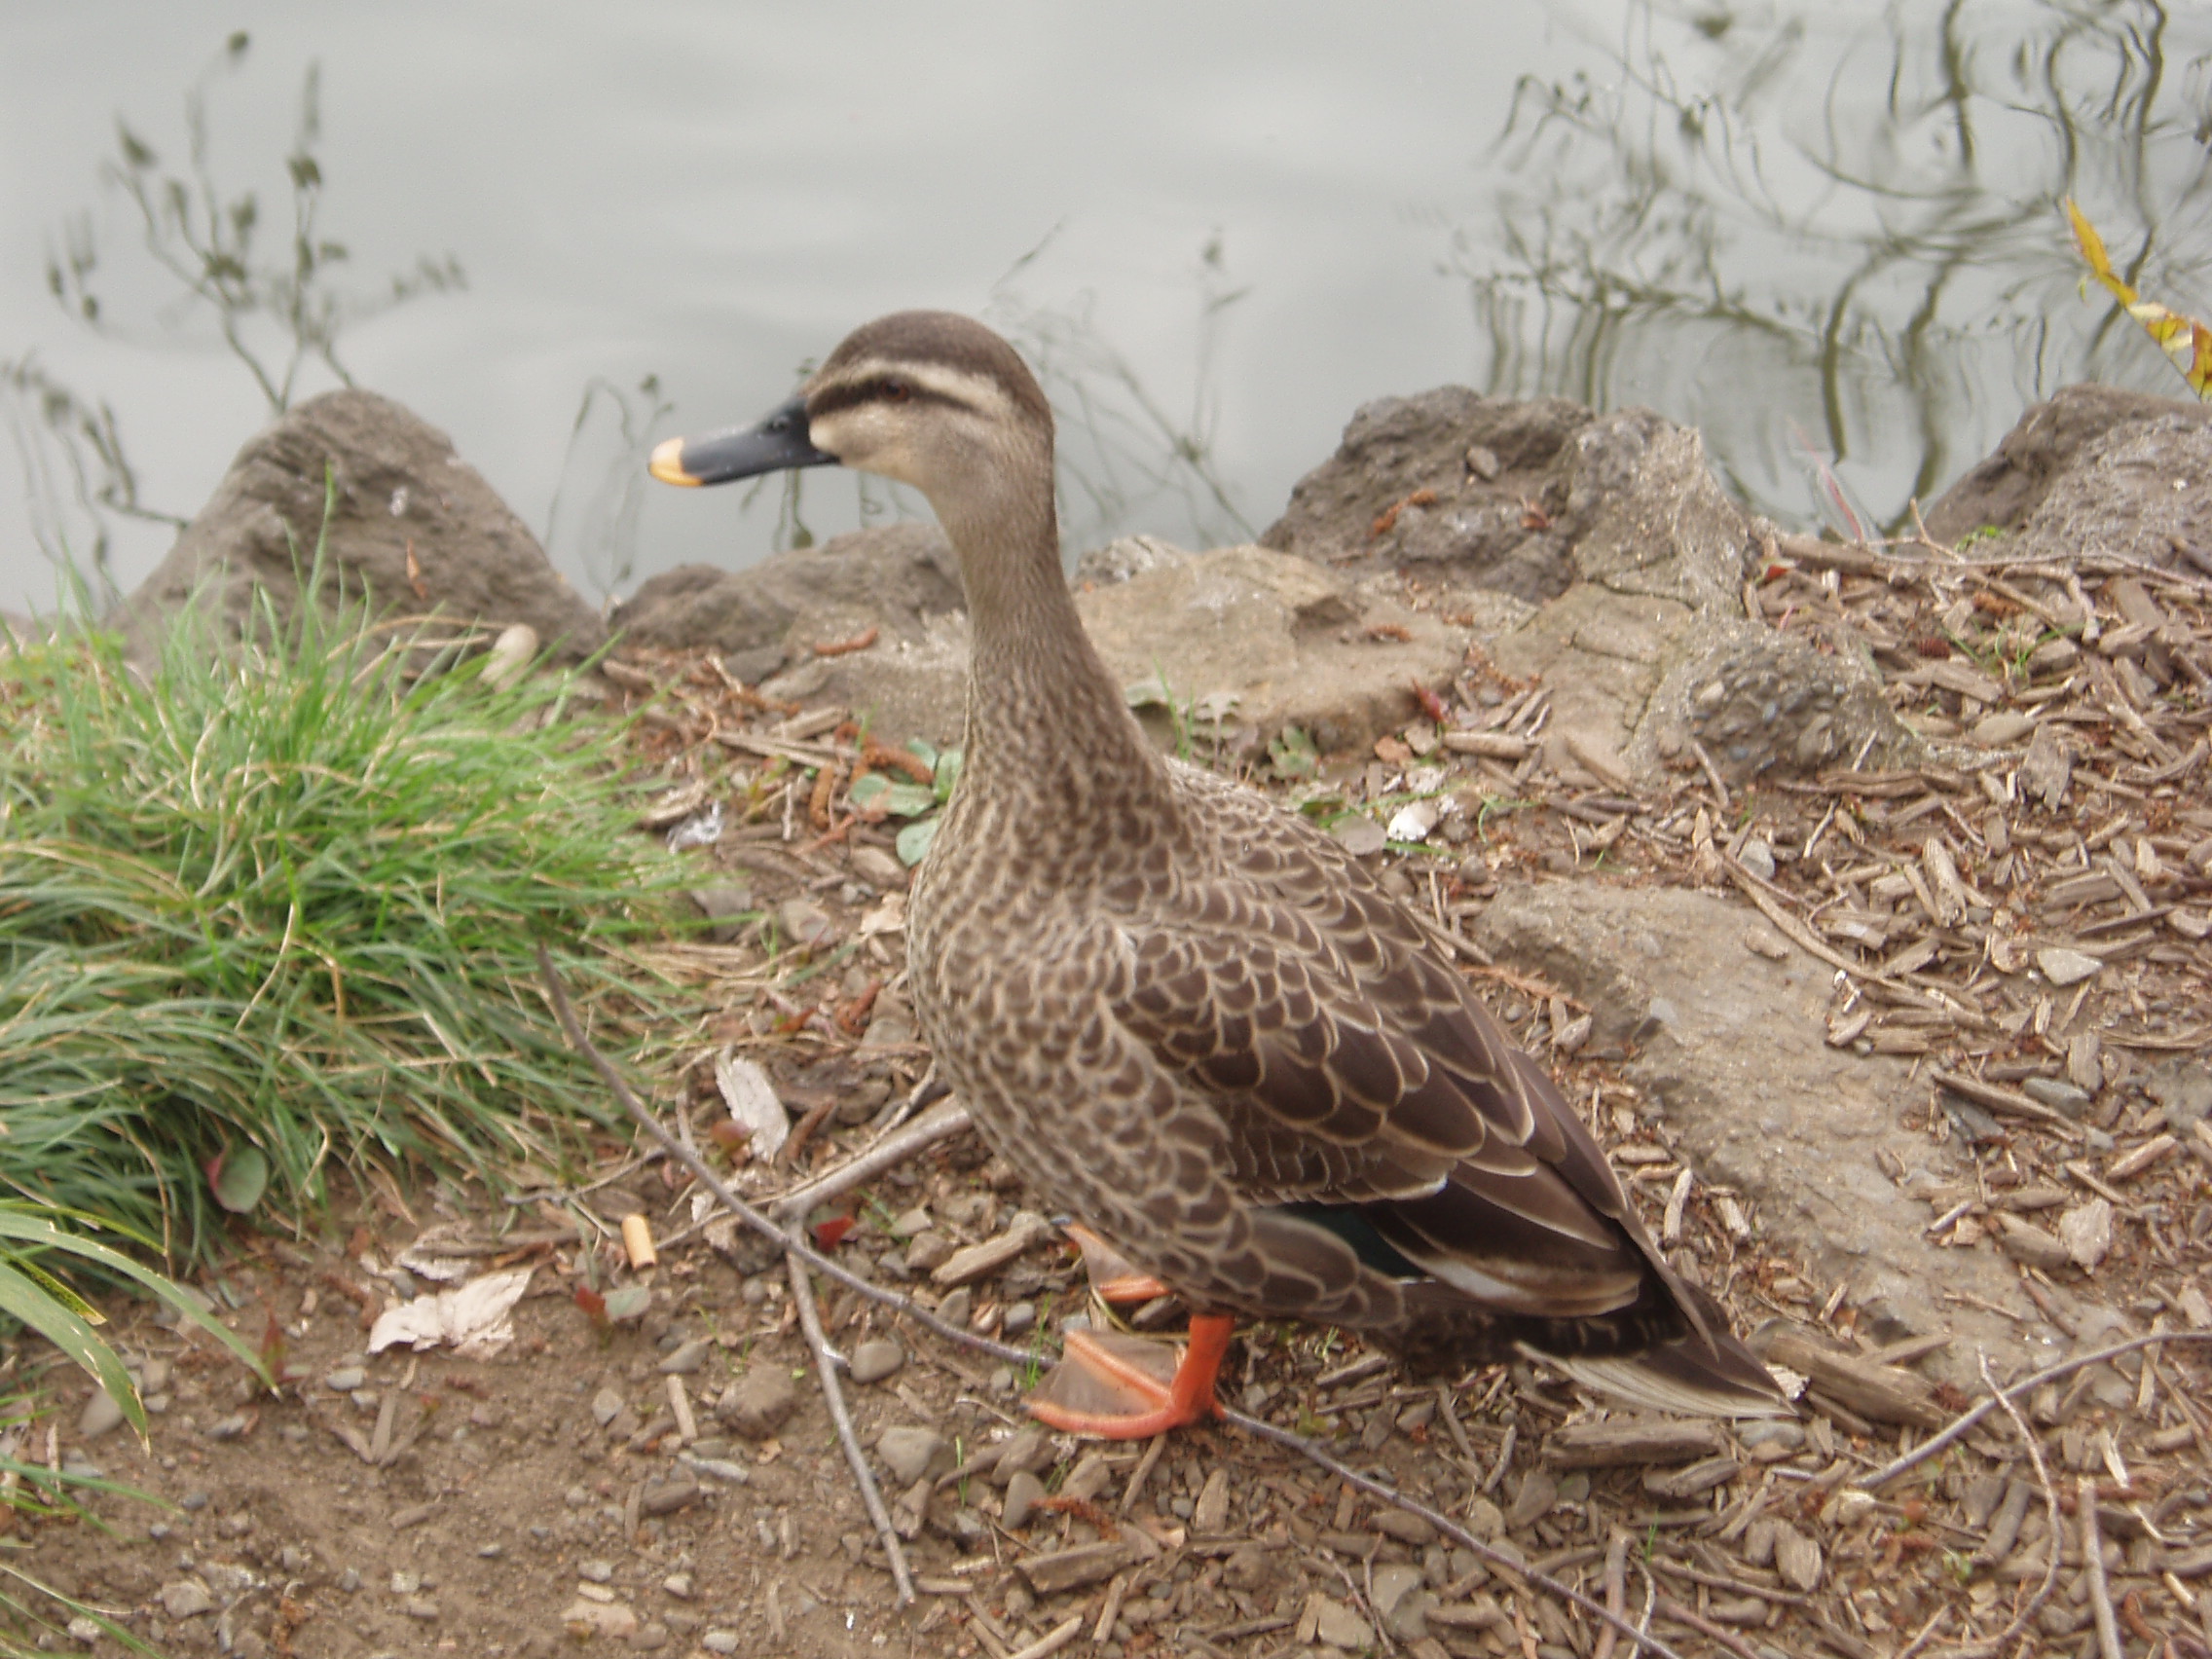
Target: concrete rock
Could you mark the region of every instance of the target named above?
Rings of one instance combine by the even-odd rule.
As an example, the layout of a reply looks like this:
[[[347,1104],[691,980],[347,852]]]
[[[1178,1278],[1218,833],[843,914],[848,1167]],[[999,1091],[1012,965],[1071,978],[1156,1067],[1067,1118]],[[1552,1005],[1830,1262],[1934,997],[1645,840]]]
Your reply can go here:
[[[1170,566],[1192,557],[1190,552],[1153,536],[1140,535],[1121,537],[1099,548],[1088,549],[1079,556],[1069,578],[1076,591],[1120,584],[1147,571]]]
[[[1491,588],[1535,605],[1562,592],[1573,575],[1567,554],[1571,537],[1561,526],[1533,526],[1525,502],[1544,493],[1554,461],[1567,442],[1594,418],[1590,410],[1564,399],[1494,400],[1463,387],[1444,387],[1413,396],[1379,399],[1361,407],[1346,425],[1337,454],[1298,483],[1283,516],[1262,535],[1262,544],[1330,567],[1365,572],[1416,567],[1457,587]]]
[[[1930,535],[1949,542],[1986,526],[2017,533],[2006,550],[2029,558],[2070,558],[2083,549],[2204,574],[2207,564],[2185,559],[2176,543],[2189,546],[2212,563],[2212,410],[2198,404],[2090,385],[2066,387],[2049,401],[2031,407],[1991,456],[1968,472],[1926,512]]]
[[[434,608],[451,619],[531,627],[560,660],[578,661],[604,644],[606,630],[595,612],[554,570],[529,529],[456,453],[449,438],[398,404],[369,391],[345,388],[303,403],[245,444],[211,498],[149,578],[111,616],[139,663],[154,661],[167,621],[199,597],[217,642],[232,643],[260,626],[254,590],[265,590],[280,626],[297,611],[300,581],[324,532],[326,468],[336,488],[327,529],[328,580],[355,599],[365,591],[378,613],[418,613]]]
[[[915,734],[938,740],[957,739],[962,725],[967,627],[958,569],[948,543],[935,525],[903,523],[853,532],[814,548],[781,552],[741,571],[688,565],[652,576],[612,612],[611,625],[629,643],[659,648],[717,649],[739,679],[766,685],[769,694],[816,704],[840,703],[872,716],[871,731],[894,744]],[[828,657],[816,655],[813,646],[855,640],[877,628],[877,641],[865,649]]]
[[[1409,682],[1446,686],[1461,666],[1464,635],[1389,598],[1386,580],[1348,588],[1339,576],[1302,559],[1255,545],[1203,552],[1078,596],[1078,608],[1110,672],[1123,683],[1164,747],[1177,741],[1169,710],[1191,708],[1198,742],[1219,734],[1232,745],[1254,744],[1292,724],[1306,729],[1323,751],[1361,748],[1418,713]]]
[[[1925,1132],[1899,1127],[1900,1115],[1926,1108],[1925,1083],[1915,1091],[1905,1061],[1827,1048],[1825,1021],[1831,969],[1792,947],[1779,962],[1745,951],[1739,943],[1749,910],[1719,898],[1680,889],[1618,889],[1587,884],[1513,885],[1505,886],[1475,923],[1474,940],[1502,963],[1538,970],[1597,1011],[1592,1050],[1635,1052],[1623,1072],[1680,1133],[1679,1148],[1705,1179],[1734,1186],[1766,1240],[1806,1263],[1824,1286],[1841,1280],[1878,1342],[1947,1330],[1955,1341],[1925,1364],[1935,1376],[1964,1385],[1974,1381],[1973,1349],[2039,1365],[2051,1359],[2043,1322],[2022,1303],[2014,1272],[1993,1244],[1937,1250],[1924,1235],[1930,1212],[1884,1175],[1877,1153],[1918,1172],[1933,1157]],[[1945,1289],[1964,1291],[2028,1315],[2023,1327],[1941,1298]]]

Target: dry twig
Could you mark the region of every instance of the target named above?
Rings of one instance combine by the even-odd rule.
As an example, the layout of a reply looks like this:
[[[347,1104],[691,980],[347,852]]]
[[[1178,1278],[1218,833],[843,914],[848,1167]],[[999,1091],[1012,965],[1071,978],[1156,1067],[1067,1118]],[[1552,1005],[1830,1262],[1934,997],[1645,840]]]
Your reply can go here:
[[[1893,1481],[1961,1438],[1991,1414],[2003,1399],[2009,1411],[2009,1402],[2043,1383],[2135,1350],[2170,1342],[2212,1342],[2212,1331],[2159,1331],[2069,1359],[2035,1373],[1987,1398],[1956,1419],[1944,1429],[1857,1484],[1870,1492]]]
[[[2076,1493],[2081,1545],[2101,1659],[2125,1659],[2119,1636],[2104,1562],[2095,1475],[2084,1473],[2077,1477]],[[2052,1538],[2052,1557],[2056,1560],[2058,1540],[2055,1531]]]

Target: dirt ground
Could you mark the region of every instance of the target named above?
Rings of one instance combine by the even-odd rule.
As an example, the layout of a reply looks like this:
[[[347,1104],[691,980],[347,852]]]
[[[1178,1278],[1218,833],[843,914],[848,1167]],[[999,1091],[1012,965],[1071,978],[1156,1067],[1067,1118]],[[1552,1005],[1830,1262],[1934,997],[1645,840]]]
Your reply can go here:
[[[331,1656],[548,1653],[571,1644],[756,1655],[1328,1654],[1588,1656],[1609,1650],[1595,1621],[1292,1453],[1218,1427],[1148,1447],[1084,1447],[1028,1429],[1014,1370],[912,1330],[848,1291],[825,1297],[830,1341],[857,1364],[846,1388],[923,1593],[903,1610],[832,1430],[780,1260],[711,1215],[673,1164],[610,1142],[592,1189],[515,1202],[449,1186],[362,1192],[313,1243],[248,1235],[204,1288],[294,1379],[271,1396],[197,1341],[130,1312],[118,1329],[157,1415],[150,1455],[122,1428],[86,1440],[82,1379],[51,1370],[54,1414],[24,1443],[173,1504],[98,1494],[86,1521],[17,1522],[18,1566],[104,1609],[166,1651]],[[1835,1047],[1919,1056],[1966,1082],[1927,1118],[1930,1234],[2015,1263],[2025,1309],[2083,1352],[2107,1341],[2205,1327],[2212,1148],[2188,1067],[2203,1068],[2212,987],[2203,932],[2212,878],[2200,593],[2168,591],[2156,627],[2124,612],[2141,595],[2099,589],[2107,625],[2146,649],[2034,660],[2020,619],[2064,595],[2015,571],[1981,587],[1774,571],[1763,605],[1780,627],[1877,630],[1897,705],[1934,736],[1962,734],[2005,703],[2070,725],[2069,781],[2031,740],[1994,779],[1942,766],[1731,792],[1692,757],[1662,790],[1543,771],[1541,690],[1470,667],[1441,723],[1422,719],[1323,774],[1382,821],[1424,764],[1474,807],[1434,822],[1427,851],[1375,852],[1448,933],[1504,879],[1674,883],[1745,894],[1782,934],[1851,964],[1825,1035]],[[1604,1449],[1630,1416],[1530,1367],[1492,1368],[1448,1388],[1411,1385],[1339,1335],[1250,1327],[1225,1378],[1231,1404],[1319,1440],[1530,1565],[1618,1604],[1681,1652],[1899,1658],[2005,1638],[2008,1652],[2180,1655],[2212,1652],[2208,1356],[2179,1341],[2067,1374],[1878,1493],[1858,1483],[1970,1403],[1910,1369],[1931,1343],[1881,1349],[1845,1296],[1767,1242],[1724,1193],[1689,1192],[1668,1139],[1560,986],[1466,956],[1475,980],[1585,1102],[1653,1226],[1748,1328],[1784,1315],[1837,1362],[1816,1374],[1801,1422],[1698,1427],[1634,1458]],[[620,671],[635,692],[672,686],[642,740],[679,787],[652,826],[727,805],[702,902],[733,919],[724,941],[669,947],[712,1008],[659,1103],[705,1146],[724,1119],[715,1055],[761,1062],[798,1126],[778,1163],[739,1161],[732,1179],[764,1198],[860,1151],[897,1116],[928,1065],[903,998],[898,827],[849,810],[843,792],[871,759],[838,713],[767,708],[706,664],[658,659]],[[1096,1317],[1072,1251],[1028,1217],[1052,1211],[963,1133],[881,1176],[826,1220],[841,1261],[979,1331],[1038,1346],[1068,1317]],[[363,1348],[375,1313],[437,1286],[400,1264],[419,1239],[437,1257],[535,1272],[508,1347],[490,1359]],[[1028,1234],[1012,1262],[958,1287],[940,1271],[960,1246]],[[662,1238],[659,1266],[632,1272],[617,1235],[634,1211]],[[595,1318],[578,1290],[645,1289],[636,1317]],[[2009,669],[1945,645],[2012,628]]]

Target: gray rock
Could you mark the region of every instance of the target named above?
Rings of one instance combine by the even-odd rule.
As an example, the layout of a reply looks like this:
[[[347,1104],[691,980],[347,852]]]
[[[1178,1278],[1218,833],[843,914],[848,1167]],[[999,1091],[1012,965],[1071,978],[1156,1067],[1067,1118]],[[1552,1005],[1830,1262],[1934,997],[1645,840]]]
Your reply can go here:
[[[1374,1608],[1390,1635],[1402,1641],[1417,1641],[1427,1636],[1426,1609],[1434,1601],[1424,1588],[1421,1568],[1405,1563],[1385,1563],[1373,1566],[1371,1598]]]
[[[855,1346],[850,1358],[851,1374],[855,1382],[865,1384],[874,1383],[887,1380],[903,1366],[906,1356],[901,1345],[890,1339],[877,1338],[865,1341]]]
[[[1559,1491],[1555,1479],[1540,1469],[1530,1471],[1523,1480],[1506,1520],[1506,1529],[1511,1531],[1518,1531],[1548,1513],[1558,1500]]]
[[[2206,1068],[2200,1061],[2183,1058],[2161,1061],[2143,1077],[2144,1091],[2162,1108],[2167,1127],[2178,1132],[2186,1131],[2212,1115],[2212,1068]]]
[[[1005,1487],[1017,1472],[1035,1472],[1050,1467],[1053,1460],[1051,1444],[1043,1431],[1033,1426],[1025,1425],[1018,1428],[1001,1447],[990,1473],[992,1484]]]
[[[1359,748],[1403,725],[1419,712],[1409,682],[1438,688],[1450,682],[1463,662],[1465,634],[1390,597],[1387,580],[1349,587],[1339,572],[1267,547],[1217,548],[1077,597],[1088,634],[1159,743],[1173,748],[1190,732],[1199,741],[1253,746],[1291,725],[1304,729],[1324,752]]]
[[[1354,1652],[1363,1651],[1375,1643],[1375,1632],[1367,1620],[1341,1602],[1323,1596],[1318,1603],[1315,1634],[1320,1641],[1333,1646]]]
[[[362,1387],[366,1382],[366,1370],[359,1366],[347,1366],[329,1372],[323,1380],[326,1386],[335,1391],[349,1394]]]
[[[1443,387],[1412,396],[1378,399],[1355,411],[1332,459],[1299,480],[1282,518],[1264,533],[1262,543],[1336,570],[1416,569],[1459,586],[1489,588],[1535,604],[1554,596],[1571,580],[1567,532],[1557,524],[1531,529],[1525,503],[1535,497],[1557,506],[1552,471],[1568,443],[1594,419],[1591,410],[1564,399],[1492,399],[1463,387]]]
[[[718,1409],[723,1420],[738,1433],[750,1439],[761,1440],[774,1433],[797,1406],[797,1394],[788,1371],[772,1363],[756,1362],[723,1396]]]
[[[641,1491],[639,1505],[641,1516],[657,1516],[669,1514],[687,1507],[698,1499],[701,1489],[688,1473],[681,1471],[658,1480],[648,1481]]]
[[[600,1387],[591,1403],[591,1413],[596,1425],[604,1429],[619,1415],[625,1404],[622,1394],[610,1385]]]
[[[2024,1370],[2052,1359],[2009,1265],[1994,1248],[1936,1249],[1925,1236],[1928,1208],[1890,1182],[1875,1155],[1919,1171],[1935,1159],[1925,1133],[1900,1127],[1900,1117],[1925,1110],[1928,1096],[1901,1060],[1829,1049],[1825,1040],[1831,969],[1792,948],[1785,960],[1770,963],[1740,948],[1749,907],[1688,890],[1506,883],[1474,924],[1474,940],[1501,963],[1541,972],[1595,1011],[1594,1050],[1637,1052],[1623,1072],[1679,1135],[1679,1149],[1704,1180],[1735,1187],[1762,1243],[1805,1262],[1822,1285],[1842,1281],[1869,1335],[1881,1342],[1948,1330],[1953,1344],[1923,1363],[1933,1375],[1966,1388],[1979,1383],[1972,1359],[1977,1346]],[[1941,1298],[1949,1288],[2030,1314],[2025,1326]]]
[[[957,569],[948,545],[936,525],[908,523],[861,530],[815,548],[783,552],[742,571],[691,565],[654,576],[613,613],[612,625],[640,644],[672,648],[719,648],[731,672],[773,695],[817,706],[840,704],[867,717],[872,734],[894,743],[918,735],[941,742],[957,741],[962,729],[968,631]],[[878,637],[867,648],[825,658],[813,645],[858,639],[873,627]]]
[[[2091,1103],[2091,1097],[2086,1091],[2068,1081],[2036,1076],[2021,1081],[2022,1091],[2040,1102],[2076,1119],[2080,1119]]]
[[[576,1567],[578,1577],[588,1582],[600,1585],[610,1584],[613,1574],[612,1563],[599,1559],[587,1559],[578,1562]]]
[[[1192,553],[1151,535],[1140,535],[1121,537],[1103,546],[1081,553],[1070,575],[1071,585],[1078,589],[1115,585],[1138,575],[1187,560]]]
[[[926,1427],[894,1425],[883,1430],[877,1441],[877,1449],[900,1488],[905,1488],[926,1476],[933,1478],[949,1472],[954,1465],[951,1445],[943,1436]]]
[[[1745,868],[1761,879],[1771,881],[1775,876],[1777,866],[1772,848],[1763,840],[1753,837],[1746,840],[1738,856]]]
[[[1822,1578],[1823,1559],[1819,1545],[1787,1521],[1778,1521],[1774,1530],[1773,1545],[1776,1569],[1790,1588],[1807,1594],[1817,1588]]]
[[[78,1435],[89,1442],[105,1435],[127,1419],[122,1406],[103,1388],[94,1390],[87,1400],[78,1419]]]
[[[327,574],[355,599],[366,592],[380,612],[416,612],[435,607],[451,620],[530,625],[560,661],[577,662],[603,645],[607,633],[596,613],[553,569],[531,532],[474,470],[458,460],[450,439],[402,407],[372,392],[350,387],[301,403],[242,448],[213,496],[152,574],[108,619],[124,633],[134,660],[152,662],[168,618],[195,602],[205,609],[218,641],[233,642],[261,625],[253,593],[265,591],[281,626],[297,609],[301,570],[323,534],[326,468],[337,490],[327,530]]]
[[[1948,541],[1987,526],[2015,532],[2006,550],[2025,558],[2068,559],[2084,547],[2168,569],[2178,566],[2177,542],[2212,556],[2212,412],[2203,405],[2086,384],[2063,388],[2050,401],[2031,407],[1991,456],[1966,473],[1925,515],[1931,535]]]
[[[1033,1303],[1023,1301],[1012,1304],[1006,1309],[1001,1321],[1001,1334],[1010,1340],[1024,1335],[1035,1326],[1037,1310]]]
[[[657,1368],[660,1373],[667,1375],[694,1375],[703,1368],[713,1347],[712,1342],[706,1339],[694,1339],[682,1344],[660,1361]]]
[[[169,1618],[180,1620],[203,1614],[214,1607],[214,1600],[206,1585],[199,1579],[189,1577],[172,1581],[162,1586],[157,1595]]]
[[[1017,1530],[1026,1526],[1045,1493],[1042,1482],[1031,1472],[1025,1470],[1015,1474],[1008,1483],[1002,1508],[1002,1523],[1009,1530]]]
[[[709,1652],[720,1655],[734,1654],[740,1645],[740,1635],[734,1630],[717,1628],[705,1631],[700,1638],[701,1645]]]
[[[2101,959],[2085,953],[2062,947],[2045,947],[2035,953],[2037,964],[2054,987],[2068,987],[2100,973],[2104,965]]]

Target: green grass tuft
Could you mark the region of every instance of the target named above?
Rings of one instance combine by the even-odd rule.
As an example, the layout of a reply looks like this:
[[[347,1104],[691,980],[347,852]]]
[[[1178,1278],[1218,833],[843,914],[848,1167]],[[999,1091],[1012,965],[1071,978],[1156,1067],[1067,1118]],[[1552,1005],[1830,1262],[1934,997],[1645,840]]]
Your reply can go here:
[[[494,1180],[520,1161],[561,1167],[585,1124],[620,1117],[561,1036],[536,987],[532,950],[541,940],[623,1055],[669,990],[623,954],[624,942],[666,934],[678,866],[634,830],[622,798],[617,727],[559,719],[573,679],[540,674],[506,691],[486,685],[473,664],[411,684],[403,652],[355,607],[327,621],[305,605],[301,621],[227,657],[181,628],[150,681],[134,676],[114,640],[94,635],[0,653],[0,1184],[36,1201],[107,1218],[159,1241],[173,1261],[203,1256],[223,1221],[214,1182],[233,1202],[259,1190],[238,1165],[265,1158],[268,1189],[257,1207],[295,1223],[320,1203],[331,1165],[421,1163]]]

